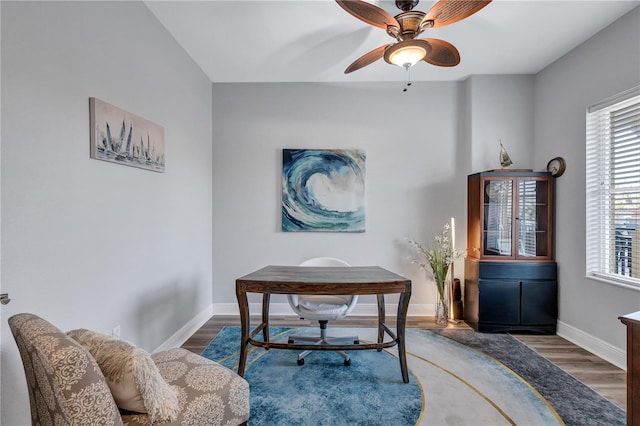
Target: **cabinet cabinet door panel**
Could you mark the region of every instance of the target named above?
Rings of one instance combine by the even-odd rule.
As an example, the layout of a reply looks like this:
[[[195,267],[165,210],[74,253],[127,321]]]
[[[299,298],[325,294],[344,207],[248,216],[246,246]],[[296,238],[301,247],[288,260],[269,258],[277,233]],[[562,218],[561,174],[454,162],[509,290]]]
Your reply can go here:
[[[484,220],[483,229],[484,239],[483,252],[483,256],[513,257],[512,245],[513,215],[513,182],[506,180],[491,180],[487,179],[484,183],[484,207],[483,216]]]
[[[529,258],[546,257],[550,256],[549,238],[550,216],[550,181],[537,178],[517,178],[518,188],[518,203],[516,220],[518,224],[517,245],[518,252],[517,257],[522,259]]]
[[[557,281],[522,281],[522,315],[521,319],[523,325],[540,325],[555,324],[557,316]]]
[[[483,322],[498,324],[519,324],[520,320],[520,282],[516,281],[498,280],[489,280],[479,279],[479,316]]]

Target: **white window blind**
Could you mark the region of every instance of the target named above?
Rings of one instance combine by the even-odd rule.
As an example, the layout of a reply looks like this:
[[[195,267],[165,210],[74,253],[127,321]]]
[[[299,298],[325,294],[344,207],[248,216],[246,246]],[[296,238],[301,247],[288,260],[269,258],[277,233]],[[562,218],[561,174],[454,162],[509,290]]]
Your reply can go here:
[[[586,167],[587,243],[587,275],[634,286],[640,286],[640,86],[587,109]]]

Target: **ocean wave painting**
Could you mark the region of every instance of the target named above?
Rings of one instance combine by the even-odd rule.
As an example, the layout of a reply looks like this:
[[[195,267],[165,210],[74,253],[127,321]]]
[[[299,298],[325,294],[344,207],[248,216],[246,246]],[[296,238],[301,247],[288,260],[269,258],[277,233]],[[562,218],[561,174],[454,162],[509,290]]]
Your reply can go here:
[[[283,149],[282,190],[282,230],[286,232],[306,231],[325,232],[365,232],[365,151],[359,150]]]

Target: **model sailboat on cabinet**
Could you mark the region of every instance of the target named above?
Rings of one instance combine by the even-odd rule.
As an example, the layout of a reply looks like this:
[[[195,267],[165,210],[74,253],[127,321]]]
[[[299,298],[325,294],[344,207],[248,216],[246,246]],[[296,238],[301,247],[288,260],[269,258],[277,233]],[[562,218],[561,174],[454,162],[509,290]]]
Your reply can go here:
[[[510,157],[502,143],[500,141],[500,153],[499,157],[501,166],[504,168],[506,168],[513,164],[513,163]]]

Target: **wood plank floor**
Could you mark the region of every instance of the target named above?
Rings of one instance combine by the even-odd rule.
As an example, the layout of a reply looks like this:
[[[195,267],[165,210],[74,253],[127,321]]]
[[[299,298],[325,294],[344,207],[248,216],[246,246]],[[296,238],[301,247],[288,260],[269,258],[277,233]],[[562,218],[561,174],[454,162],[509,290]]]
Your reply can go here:
[[[557,335],[512,334],[526,345],[599,393],[621,408],[626,410],[626,372]],[[240,326],[239,316],[214,316],[181,346],[199,355],[224,326]],[[377,327],[377,317],[350,317],[345,319],[331,322],[330,327]],[[312,321],[301,320],[294,316],[272,316],[270,320],[270,325],[277,326],[289,326],[298,327],[316,324]],[[426,329],[436,328],[433,317],[409,317],[407,321],[407,327]],[[469,328],[465,323],[461,322],[457,324],[450,323],[448,327],[461,328]],[[395,323],[393,317],[387,317],[387,324],[395,328]],[[252,319],[252,324],[258,324],[260,318]]]

